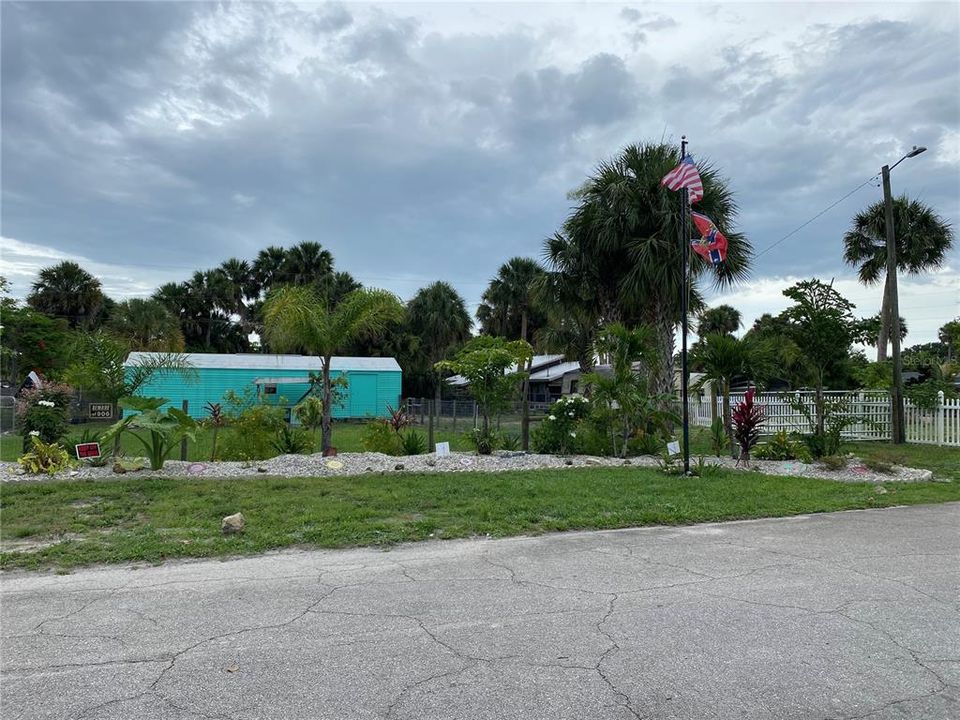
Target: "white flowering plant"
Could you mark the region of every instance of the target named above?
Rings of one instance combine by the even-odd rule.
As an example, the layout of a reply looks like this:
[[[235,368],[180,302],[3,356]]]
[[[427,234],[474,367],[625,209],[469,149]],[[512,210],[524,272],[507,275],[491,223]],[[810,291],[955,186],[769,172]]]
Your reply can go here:
[[[570,454],[578,452],[580,448],[577,438],[577,430],[590,411],[590,401],[578,393],[559,398],[551,407],[549,413],[534,431],[532,437],[535,452],[555,454]]]

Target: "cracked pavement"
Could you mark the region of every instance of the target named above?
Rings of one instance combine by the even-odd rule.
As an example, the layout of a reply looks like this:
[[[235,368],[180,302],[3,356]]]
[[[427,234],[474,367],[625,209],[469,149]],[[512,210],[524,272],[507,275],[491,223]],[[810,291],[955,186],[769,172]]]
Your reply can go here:
[[[6,720],[52,718],[90,719],[419,718],[507,719],[736,718],[960,718],[960,503],[670,528],[646,528],[507,539],[430,542],[384,550],[288,551],[252,558],[91,569],[65,576],[9,573],[2,577],[2,676],[0,714]]]

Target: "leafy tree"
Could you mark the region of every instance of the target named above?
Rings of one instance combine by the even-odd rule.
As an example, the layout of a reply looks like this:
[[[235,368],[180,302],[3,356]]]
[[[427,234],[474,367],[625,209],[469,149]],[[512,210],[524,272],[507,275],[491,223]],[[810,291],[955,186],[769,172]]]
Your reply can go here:
[[[69,344],[69,331],[65,320],[52,318],[27,306],[23,306],[7,294],[10,285],[0,276],[0,317],[2,321],[0,328],[0,375],[19,383],[28,372],[35,370],[48,377],[56,376],[66,365],[66,350]]]
[[[125,339],[130,350],[151,351],[180,352],[184,349],[184,340],[179,321],[158,300],[131,299],[118,304],[112,313],[108,326],[110,330]]]
[[[732,335],[712,334],[701,339],[695,350],[695,361],[703,368],[703,376],[695,386],[701,387],[710,381],[722,395],[722,413],[723,425],[733,454],[734,442],[730,397],[732,383],[737,379],[743,379],[762,386],[772,375],[775,365],[773,347],[766,341],[748,337],[738,339]]]
[[[794,341],[801,350],[803,360],[813,380],[816,392],[815,404],[817,409],[816,432],[820,435],[824,433],[823,393],[825,382],[831,372],[842,371],[850,356],[850,346],[855,336],[856,322],[851,313],[855,306],[829,284],[814,279],[800,282],[782,292],[795,303],[782,314],[790,326]]]
[[[464,299],[449,283],[437,281],[419,290],[406,306],[406,328],[412,336],[418,339],[415,367],[420,370],[428,368],[432,370],[434,365],[470,338],[471,321]],[[438,403],[441,399],[442,384],[438,373],[431,372],[435,396]]]
[[[478,336],[469,341],[449,360],[440,361],[435,365],[438,371],[455,373],[466,379],[469,384],[469,391],[476,401],[483,420],[482,434],[489,437],[491,416],[503,410],[517,393],[518,385],[525,373],[515,370],[524,366],[532,355],[532,347],[524,340],[509,341],[503,338],[487,336]]]
[[[323,415],[322,432],[322,446],[324,453],[330,450],[332,438],[331,411],[332,407],[330,367],[331,358],[363,334],[382,331],[390,321],[402,317],[403,309],[399,301],[391,292],[375,289],[358,289],[348,294],[335,308],[313,287],[291,285],[272,292],[264,306],[265,335],[271,347],[283,352],[302,352],[320,357],[322,370]]]
[[[56,265],[44,268],[40,271],[27,300],[30,307],[49,316],[65,319],[72,328],[80,327],[89,328],[94,326],[104,302],[101,282],[73,261],[62,261]]]
[[[730,305],[723,304],[719,306],[702,310],[698,319],[697,333],[701,338],[711,334],[721,334],[732,335],[742,326],[741,312]]]
[[[944,324],[938,331],[938,340],[945,345],[947,350],[946,357],[947,362],[953,362],[955,358],[960,357],[960,317]]]
[[[856,323],[854,335],[855,341],[861,344],[874,347],[878,347],[883,334],[888,333],[883,327],[883,321],[880,314],[861,319]],[[900,337],[901,341],[907,336],[908,330],[905,319],[901,316],[900,321]]]
[[[490,307],[490,320],[497,319],[500,331],[510,329],[512,319],[519,318],[519,328],[517,333],[506,335],[529,342],[533,332],[530,326],[531,316],[542,324],[543,316],[538,307],[537,300],[539,296],[538,290],[545,270],[532,258],[514,257],[501,265],[497,273],[482,296],[484,303],[481,308]],[[524,378],[521,394],[523,406],[521,420],[521,443],[524,450],[529,450],[529,375],[531,358],[526,369],[527,377]]]
[[[940,267],[952,246],[954,235],[949,223],[923,203],[903,195],[893,200],[893,210],[898,270],[914,275],[923,273]],[[878,361],[885,361],[891,321],[888,300],[888,279],[886,275],[887,252],[886,247],[886,216],[884,202],[880,201],[871,205],[854,217],[851,229],[844,235],[844,259],[847,264],[858,268],[859,280],[866,285],[873,285],[883,280],[885,284],[880,316],[882,320],[878,341]]]
[[[660,360],[651,379],[653,393],[661,397],[673,392],[674,331],[681,318],[683,243],[678,240],[681,215],[678,196],[661,185],[661,178],[681,160],[675,147],[665,144],[628,145],[617,157],[601,163],[573,197],[579,202],[564,224],[562,231],[546,242],[544,251],[550,270],[543,284],[544,297],[553,308],[575,307],[592,315],[594,330],[611,322],[649,326],[655,329]],[[694,283],[705,278],[717,285],[725,285],[746,277],[752,251],[745,237],[734,230],[736,207],[731,190],[715,168],[701,164],[699,168],[705,195],[696,208],[712,218],[730,241],[726,262],[714,268],[691,253],[691,273]],[[695,285],[691,292],[691,307],[694,311],[702,302]]]

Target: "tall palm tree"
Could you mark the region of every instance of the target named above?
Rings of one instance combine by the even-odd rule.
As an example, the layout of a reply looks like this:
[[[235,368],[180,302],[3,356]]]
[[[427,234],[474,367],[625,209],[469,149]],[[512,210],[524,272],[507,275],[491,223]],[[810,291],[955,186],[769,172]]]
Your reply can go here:
[[[174,352],[182,352],[184,348],[184,339],[178,319],[173,316],[162,303],[156,300],[135,298],[119,303],[114,310],[108,324],[111,330],[125,339],[132,350]]]
[[[954,234],[950,224],[925,204],[903,195],[893,200],[893,211],[898,271],[916,275],[939,268],[953,244]],[[877,361],[886,360],[891,322],[888,293],[890,284],[886,272],[887,255],[886,246],[886,223],[885,204],[881,201],[871,205],[854,217],[851,229],[844,234],[844,260],[849,266],[857,267],[860,281],[866,285],[873,285],[884,280],[884,291],[881,309],[881,326],[878,344]]]
[[[253,269],[248,261],[236,258],[231,258],[221,263],[216,271],[220,276],[227,304],[222,310],[239,316],[245,326],[250,315],[246,300],[256,298],[260,292],[254,276]]]
[[[464,299],[449,283],[437,281],[419,290],[407,305],[407,326],[411,334],[420,340],[419,346],[421,361],[418,365],[424,364],[430,368],[447,356],[450,350],[466,342],[470,337],[471,321]],[[435,384],[435,396],[438,408],[442,397],[442,383],[438,374]]]
[[[772,347],[765,341],[750,338],[738,339],[731,335],[711,334],[701,339],[695,350],[695,360],[704,368],[704,375],[698,383],[700,387],[708,381],[715,385],[722,394],[723,402],[723,424],[730,442],[731,453],[735,452],[731,417],[730,390],[733,379],[740,378],[762,385],[774,372],[774,355]]]
[[[536,303],[540,280],[545,271],[533,258],[513,257],[500,266],[496,276],[492,279],[482,298],[487,305],[500,310],[504,317],[520,316],[519,340],[529,341],[529,320]],[[523,450],[529,450],[529,377],[525,377],[523,381],[522,394],[521,441]],[[528,376],[532,361],[532,357],[526,369]]]
[[[287,250],[284,262],[280,271],[283,282],[296,285],[305,285],[321,281],[333,272],[333,257],[331,253],[323,248],[321,244],[316,242],[302,242]]]
[[[211,338],[215,320],[223,309],[228,308],[231,304],[228,285],[224,276],[215,270],[195,271],[187,283],[188,293],[187,302],[191,312],[201,322],[204,329],[203,346],[208,350],[212,347]]]
[[[284,281],[281,276],[284,264],[287,258],[287,250],[278,246],[268,246],[267,248],[260,250],[252,266],[252,273],[258,289],[257,295],[268,293],[273,288]]]
[[[712,308],[704,309],[698,316],[697,336],[704,337],[710,334],[723,334],[732,335],[742,326],[742,319],[740,311],[730,305],[725,304]]]
[[[26,301],[33,309],[50,316],[66,319],[71,327],[92,327],[104,303],[105,298],[100,281],[73,261],[63,261],[55,265],[41,269]]]
[[[546,241],[544,251],[552,272],[545,283],[547,293],[557,305],[572,304],[588,309],[595,316],[596,326],[619,321],[629,326],[650,325],[656,330],[660,359],[651,383],[654,394],[663,396],[673,391],[674,330],[681,319],[683,242],[679,241],[681,215],[678,195],[660,185],[662,177],[680,162],[678,149],[666,144],[628,145],[616,158],[603,162],[572,196],[578,203],[559,234]],[[746,278],[753,250],[744,236],[733,230],[737,209],[731,190],[715,168],[701,163],[699,169],[705,195],[695,208],[709,216],[729,239],[725,263],[713,267],[691,253],[691,275],[695,284],[690,292],[690,307],[695,309],[702,302],[695,283],[706,279],[719,287]]]
[[[332,443],[331,406],[332,390],[330,367],[332,357],[365,333],[382,331],[389,323],[402,317],[403,307],[398,299],[388,291],[376,289],[359,289],[350,293],[333,309],[314,287],[290,285],[276,290],[268,298],[264,306],[265,335],[272,348],[282,352],[301,351],[321,358],[323,414],[322,429],[322,447],[324,452],[329,451]]]

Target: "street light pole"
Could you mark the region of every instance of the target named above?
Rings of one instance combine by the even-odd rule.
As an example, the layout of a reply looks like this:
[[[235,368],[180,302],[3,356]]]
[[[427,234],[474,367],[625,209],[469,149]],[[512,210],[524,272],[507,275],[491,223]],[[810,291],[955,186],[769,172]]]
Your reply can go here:
[[[891,439],[893,444],[901,444],[905,442],[902,366],[900,347],[900,321],[898,295],[896,247],[893,208],[890,181],[890,166],[884,165],[882,169],[882,176],[885,210],[887,288],[888,296],[887,305],[889,316],[893,366],[893,384],[891,400],[891,418],[892,422]]]
[[[888,293],[888,306],[893,366],[893,384],[891,400],[892,444],[905,444],[904,410],[901,347],[901,329],[899,309],[897,271],[897,253],[894,223],[893,203],[890,182],[890,171],[905,159],[914,157],[925,151],[925,147],[915,147],[892,166],[885,165],[881,168],[885,212],[887,289]]]

